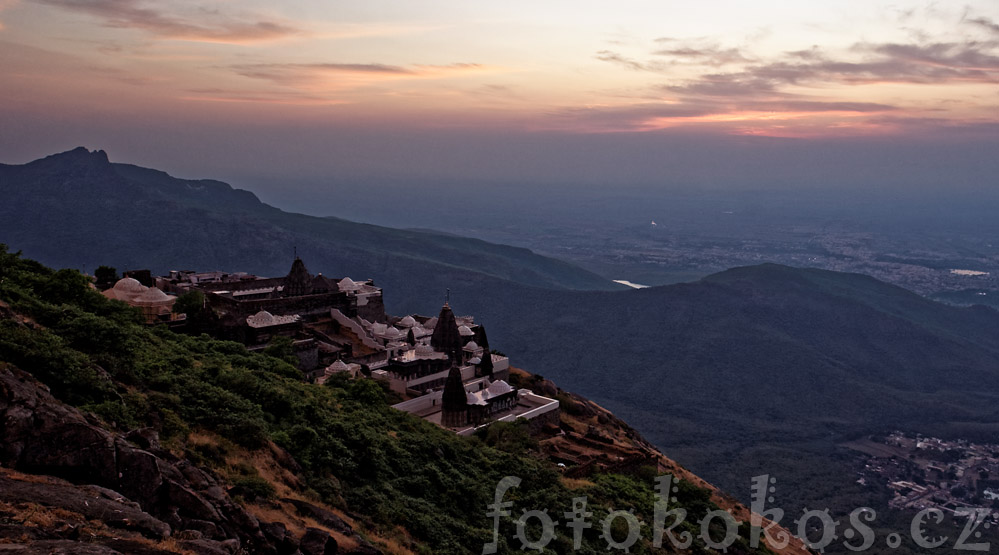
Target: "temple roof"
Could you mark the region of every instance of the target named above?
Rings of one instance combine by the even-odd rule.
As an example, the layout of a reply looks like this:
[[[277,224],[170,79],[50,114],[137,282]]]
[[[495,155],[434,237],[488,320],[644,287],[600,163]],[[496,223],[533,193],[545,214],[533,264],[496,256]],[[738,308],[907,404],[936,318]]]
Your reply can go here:
[[[459,360],[461,355],[462,345],[461,336],[452,311],[449,305],[445,303],[441,310],[438,320],[431,337],[431,345],[437,351],[446,353],[455,360]]]
[[[452,366],[447,377],[442,395],[442,411],[453,411],[462,410],[467,406],[466,393],[462,380],[460,369],[456,366]]]
[[[171,302],[176,299],[169,296],[161,290],[154,287],[150,287],[133,299],[137,302],[145,304],[163,304]]]
[[[481,391],[466,393],[466,402],[471,405],[487,405],[492,399],[517,391],[502,379],[492,383],[485,389]]]
[[[479,365],[484,374],[488,375],[492,375],[493,371],[493,362],[484,326],[480,325],[477,329],[476,339],[478,343],[482,348],[483,352]]]
[[[276,316],[267,311],[261,310],[255,314],[247,317],[246,322],[250,327],[259,328],[285,324],[292,323],[299,321],[300,315],[280,316]]]
[[[311,288],[312,292],[316,293],[327,292],[334,288],[331,282],[332,281],[319,274],[312,279]]]
[[[329,366],[327,368],[328,371],[333,372],[344,372],[349,370],[348,365],[341,360],[337,360]]]
[[[146,288],[140,282],[135,279],[130,277],[126,277],[117,281],[113,287],[116,292],[135,294],[138,294],[144,292]]]
[[[308,294],[310,291],[310,284],[312,277],[307,270],[305,264],[300,258],[296,257],[288,274],[285,279],[285,284],[284,293],[289,296],[299,296]]]
[[[349,277],[345,277],[339,281],[338,286],[340,291],[349,292],[355,292],[361,287]]]
[[[416,320],[412,316],[408,315],[399,321],[399,325],[407,328],[411,328],[417,325]]]

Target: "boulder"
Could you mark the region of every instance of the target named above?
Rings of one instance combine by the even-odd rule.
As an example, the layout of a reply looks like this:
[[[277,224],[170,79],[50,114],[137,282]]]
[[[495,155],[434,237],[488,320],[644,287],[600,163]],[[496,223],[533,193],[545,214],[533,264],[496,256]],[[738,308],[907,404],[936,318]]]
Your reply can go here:
[[[328,532],[315,528],[309,527],[301,539],[299,548],[303,555],[337,555],[338,551],[338,546],[336,541],[332,538]]]

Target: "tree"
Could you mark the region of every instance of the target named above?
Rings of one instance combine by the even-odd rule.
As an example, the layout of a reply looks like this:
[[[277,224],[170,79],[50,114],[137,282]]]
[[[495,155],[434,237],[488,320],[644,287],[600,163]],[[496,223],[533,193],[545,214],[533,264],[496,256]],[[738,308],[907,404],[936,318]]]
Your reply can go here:
[[[105,265],[101,265],[96,270],[94,276],[96,280],[96,286],[98,290],[103,291],[113,287],[119,278],[116,268]]]
[[[196,315],[200,314],[205,308],[205,296],[201,291],[193,290],[179,296],[173,307],[173,312],[180,314],[187,314],[190,319]]]
[[[291,338],[281,335],[277,335],[272,338],[269,344],[263,351],[264,354],[283,360],[297,367],[301,363],[295,353],[293,342]]]

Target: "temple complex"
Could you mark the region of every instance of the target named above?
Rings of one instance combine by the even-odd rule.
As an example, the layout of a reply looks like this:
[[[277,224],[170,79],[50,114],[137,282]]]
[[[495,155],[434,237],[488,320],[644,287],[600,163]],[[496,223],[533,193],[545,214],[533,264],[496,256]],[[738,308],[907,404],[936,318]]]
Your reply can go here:
[[[201,320],[213,336],[242,342],[251,351],[263,350],[280,340],[290,344],[305,378],[321,385],[336,375],[351,379],[369,377],[382,381],[406,400],[394,406],[465,435],[493,421],[526,418],[545,422],[558,417],[558,402],[509,385],[510,359],[490,351],[484,327],[471,316],[457,316],[446,301],[435,318],[414,314],[398,317],[386,314],[381,291],[371,280],[356,281],[348,277],[336,279],[310,274],[303,260],[296,256],[285,277],[265,278],[243,273],[173,271],[167,276],[150,278],[156,286],[147,288],[131,277],[121,280],[104,294],[140,307],[149,322],[169,316],[177,295],[199,291],[205,300]]]

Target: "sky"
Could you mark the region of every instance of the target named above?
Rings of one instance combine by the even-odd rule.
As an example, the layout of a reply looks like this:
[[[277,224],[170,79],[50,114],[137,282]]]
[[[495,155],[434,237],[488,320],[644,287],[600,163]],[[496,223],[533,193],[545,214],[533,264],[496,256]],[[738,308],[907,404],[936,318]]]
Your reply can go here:
[[[999,1],[983,0],[961,2],[795,1],[651,1],[513,0],[493,2],[431,0],[340,2],[326,0],[292,1],[0,0],[0,162],[19,163],[78,146],[107,150],[111,159],[159,168],[184,177],[314,181],[329,178],[548,182],[620,185],[631,183],[789,184],[890,182],[923,187],[992,186],[999,164]]]

